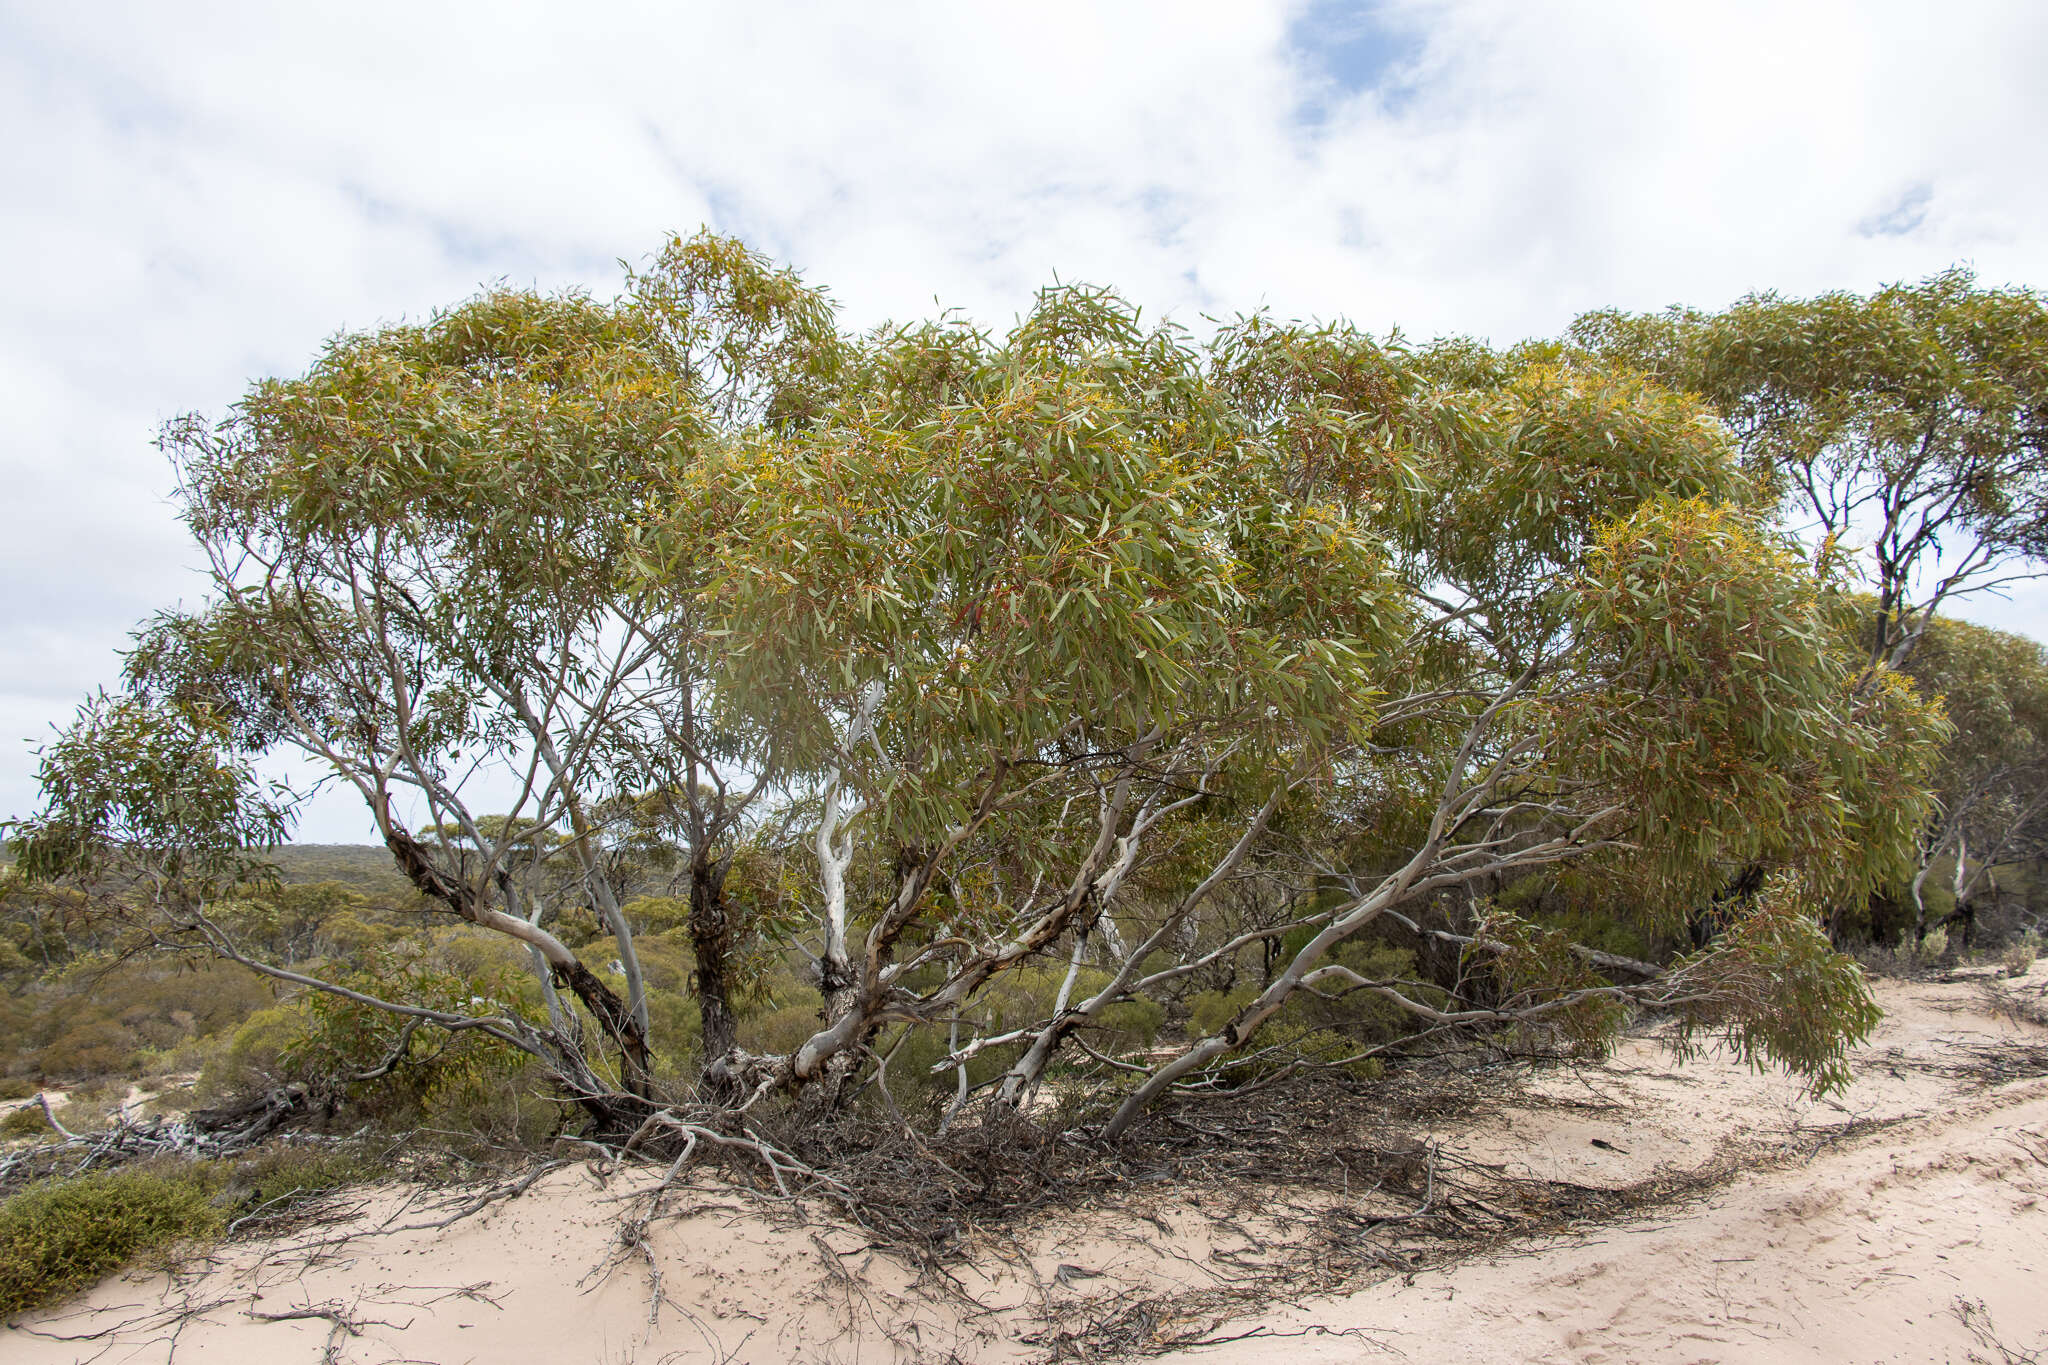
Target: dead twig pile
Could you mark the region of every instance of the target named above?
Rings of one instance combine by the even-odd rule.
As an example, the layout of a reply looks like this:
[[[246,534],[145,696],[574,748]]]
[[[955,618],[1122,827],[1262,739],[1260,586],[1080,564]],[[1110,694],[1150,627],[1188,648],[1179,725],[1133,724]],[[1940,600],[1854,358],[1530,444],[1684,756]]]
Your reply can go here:
[[[65,1127],[44,1097],[39,1097],[46,1120],[59,1136],[55,1140],[17,1148],[0,1155],[0,1194],[38,1180],[114,1169],[135,1162],[165,1157],[208,1159],[238,1156],[284,1135],[308,1142],[330,1142],[338,1139],[284,1131],[309,1114],[311,1104],[303,1087],[278,1087],[233,1105],[176,1116],[122,1118],[102,1129],[77,1133]]]
[[[2015,1022],[2048,1029],[2048,982],[2030,984],[2005,982],[1993,979],[1983,979],[1980,985],[1991,1014]]]

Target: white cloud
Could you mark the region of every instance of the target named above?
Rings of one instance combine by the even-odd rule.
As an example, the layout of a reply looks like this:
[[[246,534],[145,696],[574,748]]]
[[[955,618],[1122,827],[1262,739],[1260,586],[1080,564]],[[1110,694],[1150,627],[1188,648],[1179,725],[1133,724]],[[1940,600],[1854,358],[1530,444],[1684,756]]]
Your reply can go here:
[[[781,4],[0,6],[0,118],[10,211],[0,226],[10,285],[0,324],[1,472],[8,497],[0,682],[0,815],[28,809],[30,769],[12,741],[68,714],[69,699],[113,674],[124,633],[146,611],[194,593],[151,432],[178,410],[221,411],[255,375],[299,370],[326,334],[432,309],[491,279],[610,290],[617,260],[703,222],[741,233],[832,287],[856,323],[929,312],[934,297],[1000,324],[1054,274],[1117,284],[1156,314],[1255,308],[1505,339],[1552,331],[1589,306],[1718,305],[1752,288],[1865,288],[1969,260],[1988,281],[2048,284],[2048,189],[2031,168],[2048,115],[2048,31],[2031,3],[1595,4],[1398,0],[1373,8],[1319,4]],[[2041,634],[2039,593],[1988,614]],[[312,833],[359,831],[343,813]]]

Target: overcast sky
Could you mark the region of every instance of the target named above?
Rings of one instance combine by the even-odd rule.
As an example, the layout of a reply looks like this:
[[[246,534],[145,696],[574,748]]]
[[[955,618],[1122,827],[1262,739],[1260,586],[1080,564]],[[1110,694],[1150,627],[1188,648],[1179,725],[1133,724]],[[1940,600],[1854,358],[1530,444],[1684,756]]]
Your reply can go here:
[[[1866,289],[1969,262],[1986,283],[2048,286],[2048,11],[2037,0],[1811,4],[1395,0],[1386,3],[864,4],[57,4],[0,2],[0,164],[5,170],[0,562],[0,818],[32,808],[32,746],[114,671],[128,630],[150,610],[199,597],[152,434],[176,412],[221,412],[255,376],[300,372],[326,336],[422,313],[495,280],[613,292],[618,266],[701,224],[737,234],[831,288],[855,325],[955,306],[1000,325],[1054,276],[1114,284],[1152,311],[1186,320],[1254,308],[1505,341],[1554,332],[1593,306],[1723,305],[1749,290]],[[2048,593],[1966,611],[1990,623],[2048,636]],[[360,812],[325,802],[300,837],[354,840],[368,833]]]

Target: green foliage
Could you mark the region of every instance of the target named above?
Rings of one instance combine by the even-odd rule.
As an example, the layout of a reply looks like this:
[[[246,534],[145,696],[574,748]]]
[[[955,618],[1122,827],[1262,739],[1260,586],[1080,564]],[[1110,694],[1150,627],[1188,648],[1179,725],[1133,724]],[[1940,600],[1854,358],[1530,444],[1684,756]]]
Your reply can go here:
[[[1405,1022],[1397,1009],[1362,992],[1350,992],[1335,1002],[1297,995],[1259,1030],[1254,1039],[1235,1050],[1240,1060],[1222,1069],[1225,1080],[1237,1085],[1299,1064],[1324,1065],[1341,1062],[1348,1073],[1364,1080],[1382,1075],[1383,1063],[1377,1058],[1356,1056],[1366,1045],[1393,1036]],[[1190,997],[1188,1030],[1197,1037],[1210,1037],[1224,1030],[1259,992],[1248,984],[1231,991],[1209,990]]]
[[[66,1080],[77,1080],[120,1073],[129,1069],[134,1052],[127,1033],[113,1020],[102,1017],[87,1019],[66,1028],[36,1054],[38,1069],[47,1075]]]
[[[1618,906],[1602,901],[1601,891],[1612,891],[1596,869],[1568,868],[1541,872],[1518,879],[1493,898],[1497,907],[1564,935],[1568,940],[1590,949],[1642,961],[1655,961],[1665,957],[1670,935],[1661,933],[1630,906]]]
[[[1223,1068],[1223,1079],[1237,1085],[1303,1064],[1327,1067],[1339,1065],[1344,1073],[1363,1080],[1376,1079],[1384,1073],[1384,1063],[1377,1057],[1358,1057],[1360,1043],[1345,1034],[1327,1029],[1316,1029],[1283,1017],[1269,1022],[1240,1054],[1240,1060]]]
[[[1212,990],[1201,992],[1191,997],[1187,1003],[1189,1012],[1188,1027],[1195,1036],[1207,1037],[1219,1034],[1257,993],[1254,987],[1247,985],[1230,991]]]
[[[476,1032],[415,1034],[388,1075],[348,1086],[348,1100],[358,1111],[400,1127],[415,1121],[488,1137],[515,1132],[539,1118],[522,1116],[517,1093],[531,1060],[501,1042]],[[428,1008],[479,1014],[537,1014],[528,1000],[533,990],[499,942],[483,934],[445,931],[429,948],[385,957],[341,978],[343,983],[375,988]],[[376,1068],[397,1049],[404,1034],[403,1020],[340,996],[311,991],[300,1002],[307,1021],[303,1032],[285,1042],[279,1061],[288,1074],[320,1086]]]
[[[1292,1018],[1314,1028],[1339,1033],[1357,1043],[1385,1043],[1413,1028],[1414,1020],[1401,1005],[1373,991],[1333,982],[1329,1000],[1316,995],[1296,996],[1277,1017],[1283,1021]],[[1346,968],[1369,981],[1390,983],[1409,997],[1439,1009],[1447,1002],[1441,989],[1418,979],[1420,972],[1413,952],[1386,944],[1355,940],[1342,943],[1329,955],[1329,962]]]
[[[1481,921],[1465,954],[1466,971],[1482,974],[1491,983],[1494,1008],[1522,1016],[1515,1027],[1525,1035],[1562,1045],[1574,1058],[1604,1059],[1629,1013],[1627,1002],[1573,950],[1572,942],[1564,934],[1523,919],[1496,905]]]
[[[828,296],[728,238],[673,239],[611,302],[498,288],[422,322],[336,337],[302,376],[258,383],[224,422],[170,427],[188,526],[223,573],[203,609],[153,620],[128,660],[126,696],[98,699],[45,755],[45,813],[22,827],[29,880],[71,876],[77,903],[41,894],[9,923],[1,965],[105,959],[144,938],[253,951],[371,994],[551,1028],[534,963],[569,980],[617,1054],[592,1064],[646,1090],[633,1015],[645,1016],[658,1079],[680,1086],[736,1012],[749,1050],[789,1055],[821,1032],[825,1000],[799,954],[831,886],[834,1046],[897,1048],[905,1100],[943,1096],[944,1032],[1026,1029],[1105,989],[1110,973],[1058,965],[1093,913],[1180,956],[1269,940],[1309,906],[1345,917],[1293,934],[1255,992],[1231,953],[1080,1025],[1094,1049],[1132,1057],[1154,1046],[1183,990],[1196,1034],[1268,1027],[1242,1054],[1350,1055],[1443,1008],[1522,1023],[1584,1054],[1606,1046],[1624,1006],[1574,944],[1653,952],[1712,906],[1735,926],[1686,967],[1742,1049],[1834,1084],[1860,998],[1807,932],[1818,908],[1880,894],[1913,870],[1933,807],[1941,713],[1904,674],[1871,665],[1838,545],[1813,560],[1771,518],[1797,468],[1890,478],[1908,440],[1966,496],[1954,516],[1999,553],[2030,553],[2024,510],[2040,423],[2032,296],[1985,295],[1957,279],[1872,300],[1749,301],[1722,318],[1587,319],[1573,344],[1407,346],[1334,325],[1236,319],[1201,346],[1102,288],[1052,287],[1002,335],[942,320],[843,336]],[[251,1016],[208,1069],[213,1093],[294,1077],[374,1116],[520,1129],[530,1062],[474,1031],[445,1034],[315,992]],[[249,765],[282,745],[364,792],[411,884],[248,885],[245,862],[288,813]],[[121,1014],[74,1013],[36,1039],[52,1063],[83,1070],[218,1035],[195,1019],[175,1034]],[[1383,910],[1443,916],[1476,943],[1435,982],[1385,944],[1343,941]],[[500,765],[531,773],[515,810],[469,810],[462,775]],[[129,871],[108,930],[81,873]],[[1540,868],[1543,905],[1470,895]],[[977,1084],[1023,1055],[1018,1041],[972,1059]],[[434,823],[414,833],[392,812],[422,793]],[[1344,969],[1282,999],[1315,958]],[[1729,891],[1763,876],[1782,889],[1761,905]],[[1202,879],[1255,827],[1214,894]],[[1880,585],[1881,636],[1905,617]],[[1955,711],[1999,723],[1960,686]]]
[[[1685,983],[1686,997],[1680,1008],[1687,1041],[1700,1028],[1719,1029],[1727,1043],[1746,1061],[1759,1068],[1773,1063],[1803,1077],[1818,1095],[1841,1090],[1853,1079],[1846,1059],[1849,1048],[1867,1037],[1881,1017],[1859,965],[1834,951],[1815,916],[1811,890],[1789,877],[1779,877],[1706,949],[1672,965],[1673,978]]]
[[[301,1042],[311,1029],[305,1011],[286,1007],[270,1007],[254,1012],[235,1030],[222,1050],[207,1059],[194,1091],[201,1103],[216,1104],[263,1091],[293,1078],[286,1054]]]
[[[1904,679],[1888,674],[1875,688],[1859,688],[1857,662],[1834,645],[1823,590],[1784,541],[1759,529],[1748,511],[1693,501],[1652,503],[1603,529],[1582,578],[1582,607],[1596,686],[1561,689],[1546,701],[1560,775],[1597,783],[1629,814],[1637,851],[1608,871],[1666,913],[1705,902],[1736,865],[1800,866],[1832,896],[1857,897],[1905,872],[1931,805],[1930,778],[1945,724]]]
[[[29,1104],[20,1106],[10,1111],[4,1119],[0,1119],[0,1139],[38,1138],[54,1133],[38,1105]]]
[[[1238,1052],[1250,1059],[1225,1071],[1227,1078],[1237,1083],[1303,1062],[1319,1065],[1342,1061],[1350,1074],[1367,1080],[1380,1075],[1384,1064],[1377,1058],[1356,1058],[1361,1050],[1395,1040],[1415,1025],[1403,1006],[1373,990],[1335,979],[1325,989],[1295,994]],[[1417,965],[1412,952],[1381,943],[1355,940],[1342,943],[1330,954],[1329,961],[1370,982],[1383,983],[1436,1008],[1446,1003],[1444,993],[1433,985],[1416,980]],[[1247,982],[1232,989],[1202,991],[1188,998],[1188,1032],[1198,1038],[1221,1033],[1259,993],[1261,985]],[[1304,946],[1313,931],[1297,930],[1283,946],[1289,958]]]
[[[1448,443],[1432,469],[1430,502],[1410,533],[1411,543],[1433,569],[1482,601],[1503,607],[1523,600],[1552,573],[1578,564],[1601,529],[1649,504],[1675,499],[1740,505],[1749,491],[1727,455],[1725,441],[1699,403],[1628,370],[1580,364],[1531,366],[1465,398],[1487,421],[1478,439]]]
[[[916,843],[958,823],[993,752],[1028,753],[1086,724],[1105,744],[1215,716],[1267,746],[1289,733],[1342,730],[1373,683],[1362,671],[1366,644],[1386,641],[1403,623],[1383,542],[1339,507],[1295,500],[1265,481],[1239,418],[1204,380],[1199,357],[1172,332],[1142,332],[1130,307],[1103,291],[1049,289],[1004,345],[985,348],[949,402],[842,407],[833,424],[791,438],[750,443],[695,466],[677,491],[670,535],[695,545],[717,524],[713,605],[726,640],[716,694],[752,723],[782,735],[789,764],[855,768],[849,773],[895,838]],[[881,685],[878,744],[843,756],[836,748],[842,720],[872,683]],[[923,346],[929,338],[889,334],[881,346]]]
[[[389,907],[414,906],[419,894],[395,866],[389,849],[382,845],[338,844],[317,844],[296,842],[278,847],[268,855],[279,881],[287,885],[338,884],[368,899],[372,905]]]
[[[41,751],[38,780],[44,806],[36,818],[15,825],[13,849],[21,872],[38,881],[98,875],[121,850],[148,850],[152,856],[149,872],[174,883],[190,878],[209,888],[239,880],[263,866],[250,853],[282,841],[287,827],[287,793],[261,783],[246,764],[227,751],[224,727],[207,714],[154,706],[139,698],[101,694],[82,707],[76,721]]]
[[[1893,285],[1866,296],[1837,292],[1805,300],[1753,294],[1718,314],[1675,309],[1661,315],[1589,314],[1573,325],[1573,340],[1598,353],[1640,366],[1674,387],[1700,394],[1724,416],[1753,471],[1769,480],[1795,518],[1829,538],[1829,550],[1852,544],[1862,551],[1878,596],[1864,645],[1872,662],[1903,658],[1939,599],[1914,600],[1919,570],[1936,554],[1945,555],[1943,592],[1970,591],[2005,564],[2048,556],[2048,303],[2029,289],[1982,289],[1967,270],[1955,269],[1917,284]]]
[[[1983,865],[2035,857],[2048,850],[2048,704],[2048,647],[2025,637],[1956,621],[1936,620],[1906,665],[1922,689],[1939,695],[1951,728],[1934,781],[1946,818],[1926,846],[1925,862],[1974,858],[1979,866],[1962,868],[1966,897],[1981,880]]]
[[[228,1220],[261,1210],[275,1212],[303,1198],[308,1198],[348,1186],[376,1183],[390,1172],[357,1148],[280,1143],[232,1159],[190,1164],[174,1173],[207,1192],[210,1201]]]
[[[355,1148],[280,1144],[217,1162],[166,1160],[124,1170],[48,1180],[0,1201],[0,1317],[45,1304],[85,1287],[141,1257],[186,1242],[205,1242],[221,1234],[235,1218],[259,1212],[275,1213],[297,1202],[344,1186],[374,1182],[385,1173]]]
[[[742,1047],[759,1053],[780,1055],[793,1051],[819,1029],[821,1020],[819,1005],[814,1002],[791,1004],[759,1012],[743,1019],[739,1032]]]
[[[257,978],[236,968],[204,962],[180,962],[137,957],[109,963],[88,958],[25,986],[14,996],[0,995],[0,1022],[7,1025],[12,1054],[3,1064],[15,1073],[72,1082],[185,1067],[158,1064],[196,1059],[196,1050],[269,1001],[269,991]]]
[[[502,1042],[474,1032],[408,1031],[404,1019],[328,992],[307,992],[288,1004],[256,1011],[207,1062],[196,1089],[203,1103],[222,1103],[295,1082],[359,1120],[367,1117],[393,1128],[428,1126],[487,1139],[534,1137],[551,1128],[558,1113],[551,1105],[526,1099],[537,1080],[531,1059]],[[380,953],[357,967],[332,970],[339,984],[387,991],[423,1006],[452,1012],[536,1014],[533,985],[494,938],[472,932],[443,930]]]
[[[204,1240],[219,1232],[223,1217],[194,1182],[145,1170],[132,1170],[44,1183],[0,1201],[0,1318],[45,1304],[91,1284],[143,1254],[187,1240]]]

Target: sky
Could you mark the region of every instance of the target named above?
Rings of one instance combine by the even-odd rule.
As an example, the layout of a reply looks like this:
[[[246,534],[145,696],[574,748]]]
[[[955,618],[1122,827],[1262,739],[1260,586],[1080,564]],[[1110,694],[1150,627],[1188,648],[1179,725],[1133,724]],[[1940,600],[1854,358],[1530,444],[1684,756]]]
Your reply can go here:
[[[0,819],[34,807],[34,750],[93,687],[113,682],[129,630],[150,612],[204,596],[153,434],[175,414],[221,414],[257,377],[300,373],[332,334],[425,315],[492,282],[613,293],[626,262],[702,225],[737,235],[831,289],[852,326],[955,308],[1001,326],[1054,278],[1114,285],[1152,314],[1187,322],[1254,309],[1504,342],[1556,332],[1591,307],[1722,306],[1749,291],[1864,290],[1969,263],[1984,283],[2048,287],[2048,11],[2035,0],[1653,3],[1648,0],[1338,0],[998,5],[749,3],[53,4],[0,2],[0,261],[0,507]],[[1960,614],[2048,638],[2048,590],[2033,585]],[[310,808],[300,838],[363,839],[363,814],[337,799]]]

